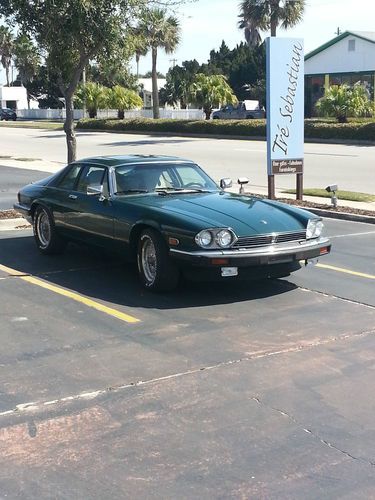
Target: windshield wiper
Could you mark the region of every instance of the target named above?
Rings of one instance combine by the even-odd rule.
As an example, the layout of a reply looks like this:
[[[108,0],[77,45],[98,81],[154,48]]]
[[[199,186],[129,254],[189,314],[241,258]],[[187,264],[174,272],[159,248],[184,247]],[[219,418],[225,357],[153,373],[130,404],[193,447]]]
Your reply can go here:
[[[139,193],[148,193],[149,191],[145,189],[129,189],[127,190],[119,191],[114,194],[119,195],[126,194]]]
[[[209,190],[197,188],[179,188],[167,187],[165,188],[156,188],[154,191],[160,194],[173,194],[173,192],[181,193],[182,192],[186,194],[193,193],[191,194],[197,193],[201,193],[210,192]]]

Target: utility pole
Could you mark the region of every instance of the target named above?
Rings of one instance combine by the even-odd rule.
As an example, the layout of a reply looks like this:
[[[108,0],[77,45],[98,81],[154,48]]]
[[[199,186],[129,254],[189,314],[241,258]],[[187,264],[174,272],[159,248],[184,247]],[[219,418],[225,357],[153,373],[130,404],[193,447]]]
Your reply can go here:
[[[335,34],[338,36],[342,34],[342,32],[338,26],[336,33],[335,31]]]
[[[172,63],[172,67],[174,68],[175,67],[178,60],[174,58],[175,59],[170,59],[169,62]]]

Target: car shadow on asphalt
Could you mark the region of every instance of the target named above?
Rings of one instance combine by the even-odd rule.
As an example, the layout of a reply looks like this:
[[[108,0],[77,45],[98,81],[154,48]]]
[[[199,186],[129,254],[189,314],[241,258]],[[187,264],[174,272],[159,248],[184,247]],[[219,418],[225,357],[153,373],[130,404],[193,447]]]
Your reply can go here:
[[[32,236],[17,236],[0,239],[0,264],[24,273],[38,277],[54,285],[60,286],[93,299],[110,303],[112,307],[121,306],[136,308],[171,309],[198,307],[247,301],[284,294],[298,287],[283,279],[277,279],[258,281],[223,281],[214,283],[206,282],[193,282],[182,278],[179,288],[172,293],[156,294],[143,289],[138,282],[136,265],[126,262],[120,257],[95,248],[73,244],[69,244],[64,254],[56,256],[44,256],[39,253]]]

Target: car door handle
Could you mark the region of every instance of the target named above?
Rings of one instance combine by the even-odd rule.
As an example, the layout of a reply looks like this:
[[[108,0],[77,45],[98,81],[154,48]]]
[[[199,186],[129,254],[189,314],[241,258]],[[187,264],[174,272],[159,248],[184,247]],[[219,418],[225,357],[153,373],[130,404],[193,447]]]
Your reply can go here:
[[[77,199],[77,195],[70,194],[69,197],[70,199],[75,200]]]

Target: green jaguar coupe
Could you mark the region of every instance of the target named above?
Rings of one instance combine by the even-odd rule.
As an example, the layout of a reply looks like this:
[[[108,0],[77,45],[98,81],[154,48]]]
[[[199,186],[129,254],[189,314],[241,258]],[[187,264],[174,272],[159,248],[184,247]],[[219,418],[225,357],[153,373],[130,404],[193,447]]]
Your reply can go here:
[[[182,273],[192,279],[216,280],[249,279],[284,277],[301,267],[300,263],[330,253],[330,241],[322,236],[323,224],[320,218],[306,211],[273,201],[224,191],[231,185],[230,179],[222,179],[219,187],[195,162],[175,157],[130,155],[89,158],[71,163],[61,171],[43,180],[26,186],[19,193],[15,209],[31,220],[38,249],[44,254],[56,254],[63,251],[68,241],[81,241],[117,251],[137,263],[140,280],[148,290],[167,291],[175,288]]]

